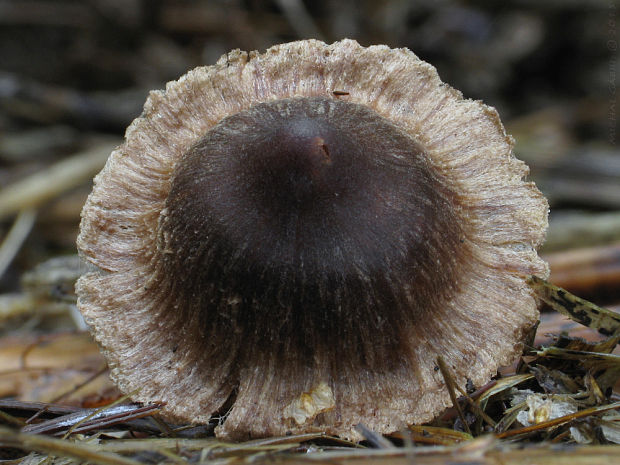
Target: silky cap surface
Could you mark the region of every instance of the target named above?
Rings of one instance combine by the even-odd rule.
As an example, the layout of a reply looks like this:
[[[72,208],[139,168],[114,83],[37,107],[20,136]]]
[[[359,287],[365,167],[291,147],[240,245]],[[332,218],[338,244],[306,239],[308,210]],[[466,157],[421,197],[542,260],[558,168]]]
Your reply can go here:
[[[532,183],[524,180],[529,169],[512,155],[512,145],[494,109],[467,99],[440,81],[434,68],[407,50],[376,46],[365,48],[350,39],[329,45],[311,40],[274,46],[263,54],[232,51],[213,66],[198,68],[149,96],[142,115],[128,127],[125,143],[112,153],[84,208],[78,246],[83,258],[99,268],[78,280],[78,305],[107,358],[114,381],[136,401],[165,401],[164,416],[173,421],[197,423],[220,417],[217,436],[236,439],[320,430],[358,440],[354,426],[360,423],[385,434],[433,418],[451,403],[435,359],[441,354],[460,385],[486,383],[501,365],[512,363],[520,353],[524,334],[538,318],[537,301],[524,280],[527,275],[547,276],[547,267],[535,251],[545,237],[548,203]]]

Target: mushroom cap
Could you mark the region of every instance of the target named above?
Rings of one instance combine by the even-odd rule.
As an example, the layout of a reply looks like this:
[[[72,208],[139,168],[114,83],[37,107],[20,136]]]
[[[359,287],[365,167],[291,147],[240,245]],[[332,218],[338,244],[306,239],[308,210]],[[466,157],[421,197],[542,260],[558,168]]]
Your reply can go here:
[[[452,403],[435,360],[440,354],[460,384],[481,384],[520,355],[524,334],[538,319],[537,301],[524,276],[548,276],[547,265],[536,255],[547,228],[548,203],[527,177],[528,167],[512,155],[513,144],[494,109],[469,99],[440,81],[435,69],[408,50],[376,46],[365,48],[350,39],[331,44],[308,40],[273,46],[263,54],[232,51],[213,66],[197,68],[148,97],[143,114],[128,127],[124,144],[112,153],[84,207],[78,245],[82,257],[98,268],[78,280],[78,305],[108,361],[114,381],[137,402],[164,401],[163,415],[170,420],[199,423],[221,415],[216,435],[232,439],[317,431],[360,439],[353,427],[359,423],[384,434],[431,419]]]

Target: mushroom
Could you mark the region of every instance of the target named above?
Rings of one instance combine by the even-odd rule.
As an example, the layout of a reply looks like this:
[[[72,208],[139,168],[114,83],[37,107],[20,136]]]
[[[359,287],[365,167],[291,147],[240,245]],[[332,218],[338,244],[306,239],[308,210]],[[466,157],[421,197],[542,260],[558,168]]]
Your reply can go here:
[[[327,45],[314,39],[274,46],[264,53],[232,51],[212,66],[198,68],[148,96],[143,113],[128,128],[125,142],[110,155],[83,210],[78,246],[83,258],[98,268],[78,280],[79,307],[107,359],[114,382],[137,402],[164,401],[163,416],[172,421],[202,423],[219,416],[218,437],[232,439],[320,431],[358,440],[355,424],[388,434],[408,424],[428,421],[452,403],[435,361],[440,353],[461,387],[469,380],[479,386],[521,353],[523,335],[538,318],[537,300],[524,280],[527,275],[547,276],[549,270],[536,251],[546,233],[548,205],[533,183],[523,180],[529,169],[512,155],[513,144],[494,109],[466,98],[440,81],[435,69],[408,50],[376,46],[366,48],[349,39]]]

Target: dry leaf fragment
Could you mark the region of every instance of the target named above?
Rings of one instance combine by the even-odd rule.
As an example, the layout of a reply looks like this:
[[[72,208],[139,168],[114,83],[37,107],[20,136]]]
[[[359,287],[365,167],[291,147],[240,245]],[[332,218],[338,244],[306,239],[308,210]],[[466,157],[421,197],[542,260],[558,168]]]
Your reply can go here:
[[[620,314],[598,306],[542,279],[536,276],[531,276],[527,281],[536,292],[541,299],[555,310],[580,323],[590,328],[595,329],[602,334],[609,336],[620,333]]]

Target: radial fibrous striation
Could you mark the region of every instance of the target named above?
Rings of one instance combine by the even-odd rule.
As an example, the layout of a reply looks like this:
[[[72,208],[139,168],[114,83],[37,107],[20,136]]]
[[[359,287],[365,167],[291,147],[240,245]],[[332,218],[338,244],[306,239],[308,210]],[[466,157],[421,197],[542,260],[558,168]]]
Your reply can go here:
[[[355,439],[354,425],[362,423],[380,432],[393,432],[407,424],[429,420],[451,402],[434,362],[440,353],[454,371],[458,384],[486,382],[498,367],[517,358],[524,332],[537,319],[537,303],[523,277],[528,274],[546,275],[548,269],[535,253],[546,229],[547,203],[532,183],[522,181],[528,169],[511,155],[512,144],[493,109],[465,99],[441,82],[433,69],[410,52],[380,46],[365,48],[347,40],[330,45],[311,40],[276,46],[263,55],[232,52],[214,66],[197,69],[148,98],[144,114],[129,127],[125,144],[112,154],[84,208],[79,245],[83,257],[101,269],[80,278],[79,305],[107,357],[118,386],[141,401],[164,400],[164,416],[175,421],[206,422],[214,415],[223,415],[216,434],[233,439],[309,431],[324,431]]]
[[[360,366],[377,373],[400,361],[394,355],[407,345],[408,332],[453,293],[460,266],[466,266],[454,196],[441,177],[433,173],[421,148],[407,134],[365,106],[321,97],[306,97],[262,103],[222,120],[181,158],[175,170],[161,225],[162,251],[163,273],[178,277],[173,290],[183,311],[200,313],[207,338],[225,351],[238,350],[236,365],[254,364],[255,348],[271,352],[274,359],[299,354],[299,363],[312,365],[315,358],[333,359],[347,350]],[[386,349],[378,349],[375,339],[383,340]]]

